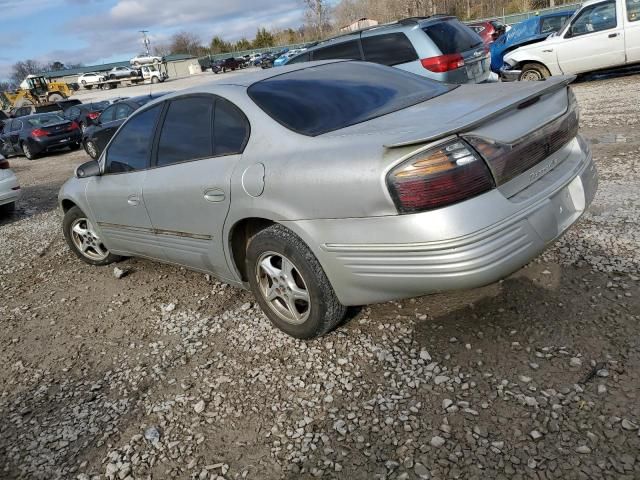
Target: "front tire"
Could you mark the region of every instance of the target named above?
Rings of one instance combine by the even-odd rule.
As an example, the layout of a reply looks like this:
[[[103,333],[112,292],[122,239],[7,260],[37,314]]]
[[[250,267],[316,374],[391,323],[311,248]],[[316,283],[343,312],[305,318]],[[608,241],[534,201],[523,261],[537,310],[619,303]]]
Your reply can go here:
[[[548,69],[544,65],[532,63],[524,65],[521,72],[520,77],[520,81],[541,81],[546,79],[550,77],[551,75]]]
[[[320,336],[334,329],[344,318],[347,309],[339,301],[325,273],[317,259],[306,244],[295,234],[281,225],[275,224],[259,232],[250,239],[246,254],[246,269],[252,291],[263,311],[274,325],[291,336],[301,339],[309,339]]]
[[[7,216],[12,215],[15,211],[16,206],[16,202],[13,202],[2,205],[0,205],[0,213]]]
[[[87,264],[98,266],[107,265],[119,261],[122,257],[110,253],[96,232],[92,224],[79,207],[75,206],[66,211],[63,221],[63,231],[66,242],[75,255]]]

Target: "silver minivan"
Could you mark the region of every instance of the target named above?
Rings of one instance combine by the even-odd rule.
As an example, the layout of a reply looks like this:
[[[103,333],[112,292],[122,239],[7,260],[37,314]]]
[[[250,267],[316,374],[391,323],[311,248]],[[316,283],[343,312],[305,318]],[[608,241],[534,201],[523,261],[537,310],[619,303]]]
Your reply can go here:
[[[392,23],[370,27],[338,36],[318,43],[303,53],[290,59],[286,64],[292,64],[315,60],[347,59],[368,61],[398,68],[445,83],[461,84],[486,82],[490,76],[490,54],[479,35],[453,16],[436,15],[429,17],[416,17],[408,18]]]

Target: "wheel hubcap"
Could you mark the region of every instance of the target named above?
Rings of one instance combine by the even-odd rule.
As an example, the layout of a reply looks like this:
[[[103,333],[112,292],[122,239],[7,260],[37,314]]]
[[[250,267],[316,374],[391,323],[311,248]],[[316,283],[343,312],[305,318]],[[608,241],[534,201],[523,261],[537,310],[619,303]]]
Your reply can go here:
[[[542,78],[540,74],[538,72],[529,70],[529,71],[524,72],[522,76],[522,80],[529,81],[540,81]]]
[[[302,324],[308,319],[311,307],[310,298],[305,282],[296,266],[286,257],[274,252],[266,252],[258,259],[256,273],[260,292],[273,312],[284,321],[291,324]]]
[[[92,260],[100,261],[105,259],[109,254],[107,249],[103,244],[88,219],[84,218],[79,218],[74,221],[71,227],[71,237],[76,248],[86,257]]]

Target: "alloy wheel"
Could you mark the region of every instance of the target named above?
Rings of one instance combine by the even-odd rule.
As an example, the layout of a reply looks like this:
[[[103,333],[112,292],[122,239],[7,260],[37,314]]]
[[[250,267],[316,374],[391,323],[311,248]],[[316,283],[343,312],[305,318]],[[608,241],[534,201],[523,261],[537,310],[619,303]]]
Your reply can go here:
[[[90,157],[94,158],[95,160],[98,156],[98,152],[96,147],[94,143],[90,141],[86,142],[85,146],[86,150]]]
[[[103,244],[99,236],[98,236],[89,220],[81,217],[76,219],[71,226],[71,237],[74,245],[82,255],[91,260],[98,261],[102,261],[109,255],[109,251]]]
[[[260,292],[272,311],[285,322],[296,325],[304,323],[309,317],[311,309],[311,302],[310,295],[305,282],[297,267],[284,255],[273,252],[265,252],[258,258],[256,271],[257,281]]]

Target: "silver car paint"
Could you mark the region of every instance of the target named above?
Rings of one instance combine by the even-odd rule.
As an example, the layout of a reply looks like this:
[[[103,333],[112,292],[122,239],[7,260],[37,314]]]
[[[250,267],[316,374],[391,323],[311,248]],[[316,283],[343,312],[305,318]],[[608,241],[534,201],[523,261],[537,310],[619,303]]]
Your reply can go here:
[[[527,263],[580,216],[594,196],[598,179],[586,144],[577,138],[564,147],[544,174],[537,173],[545,162],[500,187],[472,199],[444,208],[419,214],[399,215],[385,186],[385,172],[426,145],[388,149],[382,146],[398,139],[464,124],[470,114],[484,119],[496,110],[495,101],[516,104],[538,90],[543,93],[538,103],[495,119],[477,130],[500,139],[517,138],[566,107],[566,88],[550,94],[547,82],[510,85],[497,84],[460,88],[426,103],[335,132],[312,138],[289,131],[266,115],[246,94],[246,87],[258,79],[302,68],[313,68],[313,64],[302,64],[234,79],[234,85],[216,83],[169,95],[173,97],[195,92],[218,94],[243,109],[251,124],[251,136],[244,152],[215,170],[219,158],[183,163],[178,168],[164,167],[135,173],[138,182],[123,179],[132,174],[109,175],[87,179],[72,178],[60,189],[60,201],[71,201],[80,207],[97,226],[107,247],[115,253],[144,256],[209,272],[234,285],[245,286],[235,265],[229,243],[235,224],[249,218],[261,218],[284,224],[299,235],[310,247],[325,270],[341,302],[346,305],[359,305],[450,289],[478,286],[497,280]],[[203,198],[209,190],[221,190],[232,202],[212,203]],[[105,189],[94,190],[104,182],[126,184],[117,196]],[[153,189],[146,195],[142,183],[153,176]],[[125,232],[116,225],[129,223],[133,228]],[[161,188],[169,189],[160,204]],[[536,182],[527,181],[533,172]],[[136,205],[129,203],[133,195]]]

